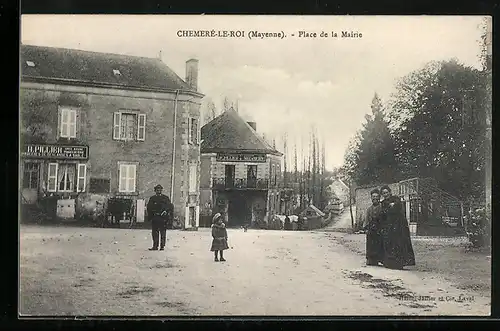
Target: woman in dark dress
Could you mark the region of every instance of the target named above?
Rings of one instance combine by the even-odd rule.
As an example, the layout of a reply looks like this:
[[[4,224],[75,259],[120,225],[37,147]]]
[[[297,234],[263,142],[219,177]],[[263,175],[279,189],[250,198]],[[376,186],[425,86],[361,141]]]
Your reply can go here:
[[[383,263],[384,258],[383,245],[380,226],[381,207],[380,200],[380,191],[377,189],[373,189],[370,193],[372,204],[366,211],[366,217],[364,227],[366,231],[366,253],[367,265],[376,266],[380,263]]]
[[[222,217],[220,213],[218,213],[213,217],[212,234],[213,239],[212,242],[211,249],[214,253],[214,262],[222,261],[226,261],[223,256],[223,250],[229,249],[227,240],[228,238],[227,231],[224,222],[222,221]],[[218,257],[218,251],[220,256],[220,260]]]
[[[384,253],[384,259],[383,263],[386,268],[395,269],[403,269],[404,266],[411,266],[415,265],[415,257],[412,245],[408,223],[404,215],[402,202],[398,196],[392,195],[391,189],[387,186],[383,186],[380,191],[383,197],[381,215],[381,228]]]

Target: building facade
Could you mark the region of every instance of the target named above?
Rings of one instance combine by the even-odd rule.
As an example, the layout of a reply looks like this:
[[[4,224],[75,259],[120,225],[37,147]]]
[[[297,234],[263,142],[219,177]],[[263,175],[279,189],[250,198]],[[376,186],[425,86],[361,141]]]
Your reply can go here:
[[[210,122],[203,126],[201,134],[202,139],[201,152],[201,179],[200,183],[201,205],[201,210],[204,226],[209,226],[213,215],[217,212],[223,212],[228,226],[233,227],[248,225],[259,227],[265,227],[269,219],[280,210],[280,192],[282,153],[278,152],[256,133],[256,122],[245,122],[234,110],[230,109]]]
[[[199,211],[199,179],[200,149],[199,108],[203,95],[197,92],[198,60],[186,61],[186,80],[181,79],[159,59],[90,52],[78,50],[21,45],[20,121],[21,154],[20,171],[20,191],[23,204],[33,204],[49,195],[69,202],[61,205],[71,206],[81,195],[99,195],[132,201],[138,222],[145,219],[144,207],[156,184],[164,186],[164,193],[170,196],[174,205],[175,214],[188,227],[197,226]]]

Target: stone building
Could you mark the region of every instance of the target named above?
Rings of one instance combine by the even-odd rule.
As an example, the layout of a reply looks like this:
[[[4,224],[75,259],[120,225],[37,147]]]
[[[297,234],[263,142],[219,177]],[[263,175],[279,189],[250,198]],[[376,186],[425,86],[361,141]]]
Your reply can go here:
[[[256,122],[245,122],[234,110],[230,109],[202,127],[201,134],[202,139],[201,152],[201,175],[200,184],[202,224],[209,227],[212,215],[218,212],[224,212],[228,227],[236,227],[246,224],[258,227],[265,227],[269,219],[279,211],[280,205],[280,191],[282,154],[272,147],[256,133]]]
[[[20,101],[21,138],[20,187],[22,203],[33,204],[50,195],[69,202],[63,206],[70,206],[78,218],[78,207],[73,207],[75,199],[82,195],[98,195],[131,201],[139,222],[145,218],[144,207],[156,184],[164,186],[164,193],[170,196],[174,205],[176,216],[183,220],[186,227],[197,226],[199,211],[199,178],[200,148],[199,129],[200,105],[203,95],[197,91],[198,71],[198,61],[194,59],[186,61],[186,79],[182,79],[159,59],[27,45],[21,45],[21,68]]]

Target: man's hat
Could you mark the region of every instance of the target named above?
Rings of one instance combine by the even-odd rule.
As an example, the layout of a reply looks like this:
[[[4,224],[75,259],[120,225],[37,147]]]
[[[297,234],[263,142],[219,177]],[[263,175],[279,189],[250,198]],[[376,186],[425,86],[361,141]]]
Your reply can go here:
[[[163,189],[162,185],[159,184],[155,186],[154,189],[155,190],[159,189],[163,190]]]

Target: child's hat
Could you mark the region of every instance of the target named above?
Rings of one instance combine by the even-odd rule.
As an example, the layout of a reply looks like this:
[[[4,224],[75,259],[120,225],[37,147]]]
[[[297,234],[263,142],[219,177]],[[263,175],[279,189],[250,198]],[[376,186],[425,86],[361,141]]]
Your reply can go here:
[[[213,218],[212,220],[214,224],[221,216],[221,215],[220,213],[216,213]]]

